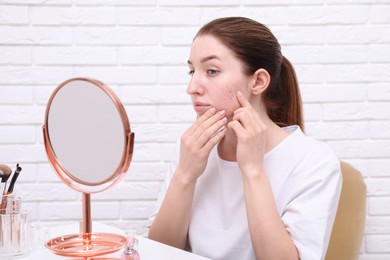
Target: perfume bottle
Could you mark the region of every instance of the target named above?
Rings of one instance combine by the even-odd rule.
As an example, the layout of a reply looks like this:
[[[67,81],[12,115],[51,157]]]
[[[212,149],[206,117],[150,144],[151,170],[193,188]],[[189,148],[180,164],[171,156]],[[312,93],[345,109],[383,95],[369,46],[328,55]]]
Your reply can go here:
[[[138,239],[133,235],[135,234],[129,234],[127,238],[126,244],[122,253],[122,260],[140,260],[140,257],[137,250],[138,250]]]

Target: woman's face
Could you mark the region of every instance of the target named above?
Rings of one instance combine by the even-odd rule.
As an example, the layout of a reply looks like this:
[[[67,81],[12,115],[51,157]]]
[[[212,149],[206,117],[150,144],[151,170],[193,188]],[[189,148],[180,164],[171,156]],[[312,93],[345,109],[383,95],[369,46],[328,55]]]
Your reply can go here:
[[[248,76],[243,73],[244,69],[243,63],[234,55],[232,51],[219,41],[216,37],[209,35],[204,35],[196,38],[193,42],[188,62],[191,78],[186,92],[191,96],[194,108],[199,116],[208,110],[209,108],[214,107],[218,110],[226,110],[226,117],[231,117],[236,109],[240,107],[236,94],[238,90],[247,95],[250,87],[252,77]]]

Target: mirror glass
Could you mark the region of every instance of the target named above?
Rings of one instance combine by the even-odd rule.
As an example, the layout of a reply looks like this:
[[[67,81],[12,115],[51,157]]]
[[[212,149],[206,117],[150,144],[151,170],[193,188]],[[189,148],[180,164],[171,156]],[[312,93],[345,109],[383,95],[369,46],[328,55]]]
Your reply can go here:
[[[57,88],[52,95],[47,107],[45,125],[48,144],[53,157],[50,161],[56,170],[66,182],[74,188],[90,193],[105,188],[108,182],[115,180],[123,171],[127,170],[129,159],[128,142],[130,127],[126,113],[118,98],[106,85],[96,80],[80,78],[66,81]],[[98,189],[92,187],[104,185]]]

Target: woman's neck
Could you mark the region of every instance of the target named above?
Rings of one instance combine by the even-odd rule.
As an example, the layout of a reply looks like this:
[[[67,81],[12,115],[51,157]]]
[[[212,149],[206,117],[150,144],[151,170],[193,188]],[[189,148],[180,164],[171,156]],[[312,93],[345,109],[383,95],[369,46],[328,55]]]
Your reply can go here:
[[[236,158],[237,142],[237,138],[235,134],[232,130],[228,128],[225,136],[219,143],[217,148],[218,152],[220,158],[227,161],[237,161]]]

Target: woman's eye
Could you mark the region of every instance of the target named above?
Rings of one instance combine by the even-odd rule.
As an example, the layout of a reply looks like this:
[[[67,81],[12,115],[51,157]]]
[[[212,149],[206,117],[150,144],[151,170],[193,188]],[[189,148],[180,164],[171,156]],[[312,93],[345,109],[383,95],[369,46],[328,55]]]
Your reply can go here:
[[[191,70],[187,73],[191,76],[194,74],[194,70]]]
[[[214,69],[208,69],[207,72],[208,75],[212,76],[217,74],[218,72],[218,70]]]

